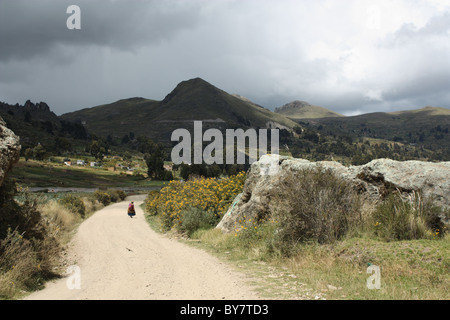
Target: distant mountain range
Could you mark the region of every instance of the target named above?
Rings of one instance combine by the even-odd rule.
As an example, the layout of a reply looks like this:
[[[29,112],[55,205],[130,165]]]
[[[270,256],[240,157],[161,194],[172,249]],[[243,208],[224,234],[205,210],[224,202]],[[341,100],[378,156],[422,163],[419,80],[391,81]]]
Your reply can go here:
[[[346,135],[355,138],[364,137],[381,139],[415,145],[421,145],[431,150],[446,150],[450,151],[450,109],[439,107],[434,107],[428,106],[420,109],[391,112],[386,113],[382,112],[369,113],[355,116],[341,117],[331,117],[311,119],[296,119],[301,126],[307,124],[317,129],[324,134],[331,135]]]
[[[315,150],[326,156],[328,145],[337,148],[332,141],[346,141],[351,144],[362,139],[380,139],[421,148],[426,151],[417,153],[419,158],[424,154],[436,154],[438,159],[444,158],[450,161],[450,109],[435,107],[427,107],[420,109],[385,113],[381,112],[371,113],[354,116],[344,116],[333,111],[298,100],[286,104],[271,111],[256,104],[242,96],[228,93],[199,78],[195,78],[180,83],[161,101],[138,97],[125,99],[56,116],[44,102],[34,104],[28,101],[23,106],[0,103],[0,114],[5,120],[9,127],[19,135],[23,144],[32,146],[39,142],[50,144],[57,137],[64,137],[68,139],[85,140],[92,135],[105,138],[120,144],[124,136],[134,137],[145,136],[166,145],[170,144],[171,133],[178,128],[184,128],[193,131],[193,120],[203,120],[203,129],[214,128],[222,129],[233,128],[278,128],[293,132],[291,139],[283,133],[283,140],[287,148],[290,141],[298,140],[292,145],[308,154],[308,150]],[[311,149],[311,145],[307,140],[320,145]],[[303,133],[305,140],[299,142]]]

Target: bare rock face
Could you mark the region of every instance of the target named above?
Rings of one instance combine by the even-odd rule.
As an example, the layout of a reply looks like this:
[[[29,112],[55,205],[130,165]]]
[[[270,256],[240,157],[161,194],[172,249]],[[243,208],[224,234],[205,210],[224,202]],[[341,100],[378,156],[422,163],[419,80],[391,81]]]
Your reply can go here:
[[[5,123],[1,117],[0,119],[0,185],[2,185],[6,174],[10,169],[13,164],[19,160],[21,147],[20,144],[20,139],[11,130],[7,128]]]
[[[445,208],[450,208],[450,162],[443,162],[437,163],[417,161],[396,161],[388,159],[376,159],[364,165],[347,167],[337,162],[327,161],[311,162],[307,160],[287,157],[276,157],[277,166],[273,167],[275,156],[265,155],[258,161],[253,163],[248,173],[243,192],[227,212],[217,227],[228,233],[233,229],[237,221],[242,220],[244,216],[253,219],[263,218],[269,210],[271,198],[283,184],[283,180],[294,172],[309,168],[320,167],[331,170],[337,175],[351,182],[357,190],[364,193],[370,198],[376,200],[384,197],[388,192],[396,189],[403,193],[421,192],[425,197],[432,197],[437,204]]]
[[[396,161],[388,159],[376,159],[365,165],[359,167],[356,178],[361,180],[377,188],[380,193],[384,189],[397,189],[402,192],[410,193],[414,191],[418,191],[422,192],[424,196],[432,197],[437,204],[450,209],[450,162],[441,162],[437,163],[418,161]]]

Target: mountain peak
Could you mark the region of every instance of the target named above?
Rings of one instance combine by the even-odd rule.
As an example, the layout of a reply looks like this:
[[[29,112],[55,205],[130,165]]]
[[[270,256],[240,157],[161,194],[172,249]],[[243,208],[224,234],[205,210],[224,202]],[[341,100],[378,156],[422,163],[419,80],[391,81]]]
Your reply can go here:
[[[202,83],[210,85],[210,83],[199,77],[195,77],[195,78],[190,79],[180,82],[183,83]]]
[[[319,118],[332,117],[342,117],[343,115],[337,113],[319,106],[315,106],[305,101],[296,100],[275,109],[275,113],[281,114],[293,119]]]
[[[275,109],[275,112],[279,113],[283,113],[285,111],[293,109],[299,109],[312,106],[311,104],[305,101],[297,100],[295,100]]]
[[[47,103],[43,102],[34,103],[29,100],[27,100],[23,106],[18,104],[12,105],[5,103],[0,102],[0,111],[8,112],[11,114],[20,114],[23,116],[28,114],[28,116],[32,116],[34,120],[47,121],[56,120],[57,118],[56,114],[51,110]]]
[[[217,89],[217,88],[208,82],[203,79],[199,77],[198,77],[180,82],[175,89],[180,88],[187,88],[204,87],[213,88]]]
[[[167,104],[177,96],[182,95],[182,96],[186,95],[197,94],[200,92],[204,92],[209,91],[209,92],[218,91],[222,91],[201,78],[197,77],[192,79],[186,80],[181,82],[166,96],[162,102],[163,104]]]

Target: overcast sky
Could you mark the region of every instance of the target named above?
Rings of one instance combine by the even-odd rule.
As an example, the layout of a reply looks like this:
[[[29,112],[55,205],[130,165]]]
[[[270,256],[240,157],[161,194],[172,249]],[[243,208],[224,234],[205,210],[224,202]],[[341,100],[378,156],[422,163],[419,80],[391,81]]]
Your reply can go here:
[[[429,105],[450,108],[450,0],[243,0],[38,0],[0,0],[0,101],[23,104],[28,99],[34,102],[46,101],[57,115],[130,97],[142,97],[161,100],[181,81],[199,77],[230,93],[237,93],[271,110],[293,100],[302,100],[348,115],[371,112],[416,109]],[[69,30],[66,25],[68,6],[74,4],[81,8],[81,30]]]

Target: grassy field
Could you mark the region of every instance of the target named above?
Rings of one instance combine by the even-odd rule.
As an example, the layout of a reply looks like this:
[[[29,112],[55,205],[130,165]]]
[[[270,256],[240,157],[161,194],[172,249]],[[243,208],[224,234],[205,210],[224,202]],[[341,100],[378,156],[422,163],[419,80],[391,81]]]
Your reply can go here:
[[[26,161],[22,160],[12,168],[9,174],[10,177],[16,179],[17,183],[25,187],[47,187],[51,188],[60,187],[85,188],[94,188],[103,187],[107,188],[122,187],[161,187],[165,182],[147,180],[141,175],[128,175],[121,171],[111,171],[106,169],[77,166],[68,166],[56,163],[30,160]]]

